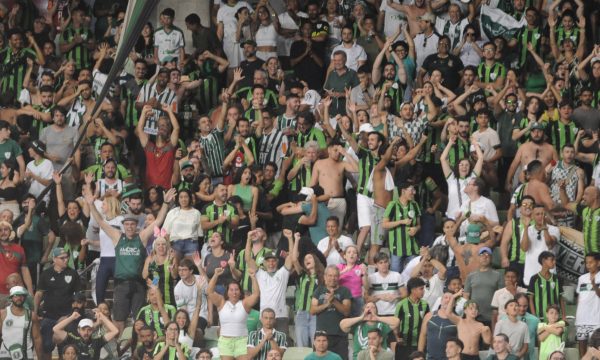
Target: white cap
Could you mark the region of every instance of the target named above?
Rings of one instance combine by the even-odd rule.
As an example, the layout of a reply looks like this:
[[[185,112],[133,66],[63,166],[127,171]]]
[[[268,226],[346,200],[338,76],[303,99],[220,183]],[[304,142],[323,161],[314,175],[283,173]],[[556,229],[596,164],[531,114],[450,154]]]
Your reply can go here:
[[[94,325],[93,321],[89,319],[81,319],[78,325],[79,328],[89,327],[93,327]]]
[[[359,132],[365,132],[369,133],[375,131],[374,127],[369,123],[362,123],[359,128]]]

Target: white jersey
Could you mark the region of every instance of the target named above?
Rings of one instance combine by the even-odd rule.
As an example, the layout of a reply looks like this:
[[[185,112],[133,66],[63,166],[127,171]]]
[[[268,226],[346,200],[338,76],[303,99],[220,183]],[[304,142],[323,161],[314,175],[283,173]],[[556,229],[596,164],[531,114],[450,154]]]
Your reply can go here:
[[[585,325],[600,326],[600,297],[598,297],[592,286],[590,273],[586,273],[579,277],[576,289],[578,296],[575,324],[578,325]],[[596,273],[595,278],[595,283],[600,285],[600,273]]]
[[[405,286],[402,275],[400,273],[393,271],[389,271],[387,275],[384,277],[378,272],[369,275],[369,290],[372,295],[395,294],[399,294],[399,289]],[[395,312],[395,308],[398,301],[391,302],[380,300],[376,302],[378,315],[393,315]]]
[[[0,348],[0,358],[16,359],[17,360],[25,358],[33,359],[33,344],[31,336],[31,315],[30,310],[24,309],[26,313],[22,316],[17,316],[12,313],[13,304],[6,308],[6,317],[2,324],[2,344]],[[26,354],[23,354],[22,350],[22,345],[24,337],[26,338]]]
[[[160,62],[172,61],[174,59],[179,57],[179,49],[185,47],[184,33],[179,28],[175,27],[171,28],[168,32],[163,28],[161,27],[154,32],[154,43],[158,50],[158,58]]]
[[[192,285],[188,285],[181,280],[175,285],[174,292],[175,300],[177,309],[185,309],[191,317],[195,309],[196,303],[198,299],[198,293],[195,281]],[[207,285],[205,281],[202,287],[200,313],[200,317],[208,320],[208,312],[207,301],[208,303],[206,292]],[[200,279],[200,275],[195,275],[196,279]]]

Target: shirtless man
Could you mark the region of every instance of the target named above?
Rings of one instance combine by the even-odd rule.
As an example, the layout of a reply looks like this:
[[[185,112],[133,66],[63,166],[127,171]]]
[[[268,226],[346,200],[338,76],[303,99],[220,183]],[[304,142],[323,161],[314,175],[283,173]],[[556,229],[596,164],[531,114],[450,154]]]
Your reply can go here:
[[[464,314],[464,318],[459,317],[451,311],[447,312],[448,318],[457,325],[458,334],[458,338],[463,342],[464,346],[461,359],[466,360],[479,360],[479,350],[480,338],[482,338],[485,344],[490,344],[492,340],[492,333],[489,327],[476,320],[479,312],[477,303],[473,301],[468,301],[465,303]],[[453,297],[448,307],[450,309],[454,308],[454,304],[455,300],[463,295],[463,290],[459,290]]]
[[[410,34],[413,38],[420,32],[419,22],[418,18],[426,13],[428,10],[427,2],[424,0],[415,0],[413,5],[405,5],[400,3],[396,3],[392,0],[387,0],[387,5],[392,8],[403,13],[405,13],[409,24]]]
[[[388,203],[392,201],[394,186],[390,171],[386,168],[391,159],[393,154],[396,154],[402,138],[396,137],[393,141],[386,149],[380,160],[373,169],[371,183],[374,200],[374,206],[371,215],[371,239],[368,257],[369,264],[373,264],[373,257],[379,253],[380,248],[385,240],[385,232],[382,226],[383,216]],[[396,166],[402,166],[411,161],[419,154],[423,146],[427,140],[427,135],[422,135],[420,142],[400,159],[396,160]],[[390,173],[391,183],[386,181],[387,173]]]
[[[527,164],[526,170],[524,172],[526,175],[526,182],[522,184],[515,190],[511,204],[506,218],[512,218],[516,209],[516,204],[519,203],[523,196],[530,195],[535,201],[535,203],[543,205],[547,213],[547,216],[551,217],[550,212],[557,206],[552,199],[549,188],[546,182],[546,173],[540,160],[534,160]]]
[[[344,197],[344,171],[349,173],[358,172],[358,162],[351,156],[346,156],[347,152],[338,142],[332,141],[327,148],[328,158],[316,161],[313,168],[310,186],[320,185],[324,191],[324,195],[329,198],[327,206],[331,214],[339,219],[340,223],[340,228],[343,228],[343,223],[346,212],[346,201]],[[347,161],[342,160],[345,156]]]
[[[495,244],[494,237],[489,236],[490,232],[485,230],[481,232],[478,239],[476,238],[471,239],[470,232],[467,230],[467,243],[463,244],[459,243],[454,235],[461,224],[466,219],[462,215],[453,226],[453,231],[451,232],[451,236],[446,235],[446,239],[454,254],[456,260],[456,264],[459,268],[461,278],[464,284],[469,273],[476,271],[479,267],[478,255],[481,248],[486,247],[492,248]]]
[[[543,169],[553,160],[558,161],[558,155],[554,147],[550,144],[544,141],[544,127],[540,122],[532,124],[530,133],[531,141],[527,142],[520,146],[509,169],[506,180],[506,188],[507,192],[511,193],[513,189],[513,179],[517,170],[522,168],[534,160],[540,160]],[[518,176],[519,182],[523,183],[525,180],[524,172],[520,172]]]

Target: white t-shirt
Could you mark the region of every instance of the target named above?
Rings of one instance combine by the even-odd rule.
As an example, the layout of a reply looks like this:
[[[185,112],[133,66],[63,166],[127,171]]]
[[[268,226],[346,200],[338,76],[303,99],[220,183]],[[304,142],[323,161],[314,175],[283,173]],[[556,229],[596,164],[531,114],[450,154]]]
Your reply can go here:
[[[255,275],[261,292],[264,295],[260,297],[260,310],[261,312],[266,308],[270,308],[274,310],[277,318],[284,318],[288,317],[288,310],[286,304],[286,292],[289,276],[290,274],[288,269],[283,266],[278,270],[271,274],[260,268]]]
[[[193,208],[186,210],[182,210],[180,207],[176,207],[168,212],[163,226],[166,230],[170,237],[169,236],[170,241],[174,241],[186,239],[196,239],[202,235],[202,231],[200,223],[201,215],[197,209]]]
[[[292,44],[295,40],[295,37],[287,38],[279,35],[277,41],[278,54],[281,56],[289,56]],[[295,21],[292,18],[287,11],[286,11],[278,15],[279,24],[282,29],[293,30],[299,30],[299,28]],[[305,19],[308,17],[306,13],[302,12],[298,12],[296,15],[297,17]]]
[[[425,59],[430,55],[437,53],[437,45],[439,40],[439,36],[434,32],[428,37],[421,33],[415,36],[414,40],[416,55],[416,70],[418,71],[422,66]]]
[[[115,257],[115,247],[111,238],[101,229],[93,216],[91,216],[88,228],[88,233],[90,232],[98,234],[97,238],[100,242],[100,257]],[[123,231],[122,221],[123,217],[120,215],[112,219],[107,221],[107,223],[118,230]],[[101,208],[102,206],[102,201],[97,200],[93,203],[101,214],[102,212]],[[92,246],[90,248],[97,251],[98,249]],[[95,237],[87,237],[93,239]]]
[[[397,31],[400,24],[406,24],[406,16],[404,13],[397,10],[389,6],[386,1],[382,1],[381,5],[379,10],[385,13],[384,23],[384,27],[383,31],[386,38],[394,35]],[[399,40],[403,40],[403,34],[401,34]],[[402,1],[392,1],[398,3],[402,3]]]
[[[591,273],[586,273],[579,277],[576,289],[578,296],[575,324],[578,325],[587,325],[600,326],[600,299],[596,294],[591,284]],[[595,278],[595,283],[600,285],[600,273],[596,273]]]
[[[458,46],[463,37],[464,28],[469,24],[469,20],[466,18],[463,19],[454,24],[448,19],[445,19],[441,17],[436,17],[435,28],[438,34],[442,35],[446,35],[450,38],[451,44],[451,50]]]
[[[185,309],[191,317],[195,309],[196,303],[198,298],[198,294],[195,281],[192,285],[188,285],[181,280],[175,285],[174,292],[175,300],[177,309]],[[208,303],[206,292],[207,286],[205,281],[202,288],[200,311],[200,317],[208,319],[207,303]],[[195,275],[196,279],[200,279],[200,275]]]
[[[343,259],[342,254],[338,252],[334,247],[329,253],[327,257],[327,265],[333,265],[344,264],[345,260]],[[347,236],[341,235],[337,240],[340,248],[342,252],[345,251],[346,247],[354,244],[353,240]],[[329,242],[329,237],[324,237],[326,238],[321,239],[317,245],[318,250],[324,254],[328,248]]]
[[[515,298],[505,287],[496,291],[493,296],[491,303],[492,308],[497,308],[499,316],[505,315],[506,313],[505,308],[505,304],[510,300]],[[517,293],[527,293],[527,288],[517,287]]]
[[[335,47],[332,51],[331,59],[333,59],[333,55],[336,51],[341,50],[345,52],[347,56],[346,62],[346,66],[350,69],[357,71],[359,66],[358,61],[367,61],[367,55],[363,47],[355,43],[349,48],[345,47],[343,43]]]
[[[530,225],[528,228],[529,248],[525,255],[525,260],[523,280],[525,285],[529,285],[531,277],[541,271],[542,267],[538,260],[539,255],[544,251],[549,251],[545,241],[543,232],[540,233],[540,238],[538,241],[538,232],[535,227],[535,225]],[[560,238],[560,231],[558,227],[550,225],[547,225],[549,234],[557,240]],[[551,272],[555,273],[555,268]]]
[[[221,4],[217,13],[217,23],[223,23],[224,29],[224,41],[234,42],[237,28],[237,20],[235,17],[236,12],[243,7],[249,8],[248,9],[251,14],[253,11],[251,6],[247,2],[243,1],[238,1],[234,6],[230,6],[225,3]]]
[[[397,294],[400,288],[404,287],[405,283],[401,274],[394,271],[389,271],[387,275],[384,277],[378,272],[369,275],[368,281],[369,280],[370,292],[372,295]],[[376,302],[377,311],[379,315],[393,315],[395,312],[395,308],[398,301],[390,302],[380,300]]]
[[[426,283],[423,299],[427,301],[431,309],[435,304],[437,299],[443,295],[444,285],[444,280],[440,279],[438,274],[434,274],[429,280],[422,278]]]
[[[472,215],[481,215],[486,217],[488,221],[495,222],[499,222],[499,220],[495,204],[489,199],[481,195],[480,198],[474,201],[467,199],[467,202],[462,205],[461,212],[466,215],[469,210]],[[467,219],[461,224],[460,231],[461,236],[466,236],[466,230],[469,224],[469,220]]]
[[[40,164],[36,165],[34,159],[28,163],[26,168],[33,174],[46,180],[52,180],[52,176],[54,169],[51,161],[47,159],[43,159]],[[46,187],[36,180],[32,180],[30,185],[29,192],[36,197],[40,195],[45,188]],[[50,192],[44,198],[48,205],[49,202]]]
[[[450,219],[456,219],[458,214],[460,210],[461,204],[465,204],[469,199],[464,190],[469,180],[478,176],[473,172],[468,176],[464,178],[457,179],[453,172],[450,176],[447,177],[448,193],[448,203],[447,208],[446,217]]]
[[[478,130],[473,133],[473,136],[477,141],[480,145],[482,151],[484,155],[484,160],[488,161],[496,154],[496,149],[500,147],[500,140],[497,132],[491,128],[487,128],[484,132]]]
[[[185,42],[184,35],[182,31],[176,27],[172,27],[168,33],[165,29],[161,27],[155,31],[154,36],[154,46],[158,48],[158,58],[160,62],[170,61],[174,58],[179,58],[179,49],[185,47]]]

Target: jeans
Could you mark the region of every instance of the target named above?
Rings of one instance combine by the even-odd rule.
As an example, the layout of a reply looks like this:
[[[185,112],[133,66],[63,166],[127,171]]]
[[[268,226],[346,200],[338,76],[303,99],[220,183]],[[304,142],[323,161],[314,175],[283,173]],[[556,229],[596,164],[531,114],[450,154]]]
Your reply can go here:
[[[310,313],[306,311],[298,310],[295,316],[295,327],[296,347],[310,347],[316,330],[316,316],[310,315]]]
[[[416,255],[406,256],[404,256],[400,257],[395,255],[391,255],[391,265],[390,267],[392,271],[396,271],[397,272],[402,273],[405,267],[412,259],[416,257]]]
[[[104,302],[106,289],[108,284],[109,278],[114,277],[115,263],[115,257],[101,257],[99,266],[96,277],[96,303],[98,304]]]

